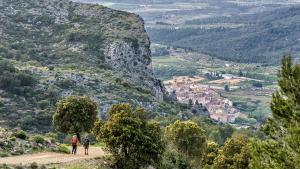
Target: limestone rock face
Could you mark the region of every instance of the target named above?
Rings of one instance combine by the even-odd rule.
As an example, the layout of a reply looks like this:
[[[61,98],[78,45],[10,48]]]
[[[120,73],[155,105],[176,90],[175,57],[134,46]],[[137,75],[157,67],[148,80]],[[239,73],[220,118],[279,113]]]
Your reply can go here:
[[[115,41],[108,45],[106,50],[105,57],[105,62],[113,69],[118,71],[127,76],[131,83],[139,85],[146,90],[150,90],[152,94],[156,96],[156,99],[163,100],[163,87],[161,83],[154,77],[153,72],[151,65],[151,53],[149,47],[149,41],[146,42],[148,43],[133,42],[119,41]]]

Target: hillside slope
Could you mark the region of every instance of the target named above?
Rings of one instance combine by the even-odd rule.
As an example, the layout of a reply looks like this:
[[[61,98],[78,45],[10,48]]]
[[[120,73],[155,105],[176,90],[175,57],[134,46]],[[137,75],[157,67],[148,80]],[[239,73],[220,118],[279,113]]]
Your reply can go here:
[[[241,15],[229,17],[218,17],[206,19],[199,19],[186,22],[186,25],[190,25],[190,28],[181,28],[177,29],[171,28],[160,29],[152,28],[148,30],[150,36],[154,42],[181,47],[189,48],[218,58],[244,62],[262,62],[272,64],[280,63],[279,62],[283,53],[292,52],[295,57],[300,57],[300,7],[295,5],[294,7],[282,8],[277,10],[248,15]]]
[[[150,41],[144,29],[144,22],[139,16],[129,13],[114,10],[101,6],[76,3],[65,0],[3,0],[0,4],[0,91],[0,125],[23,128],[29,130],[49,130],[51,125],[51,118],[56,101],[69,95],[89,95],[98,103],[103,116],[110,105],[114,103],[127,102],[146,107],[154,112],[163,112],[161,103],[166,93],[163,85],[154,77],[151,66]]]

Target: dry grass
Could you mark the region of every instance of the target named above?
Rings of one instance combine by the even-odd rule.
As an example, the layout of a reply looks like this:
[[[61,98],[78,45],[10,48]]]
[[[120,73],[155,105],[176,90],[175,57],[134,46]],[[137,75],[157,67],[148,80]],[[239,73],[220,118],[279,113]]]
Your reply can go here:
[[[215,84],[225,84],[236,85],[242,82],[247,81],[247,79],[235,78],[231,79],[221,79],[213,81],[211,81],[208,83]]]
[[[191,77],[187,76],[177,76],[173,77],[173,79],[165,81],[164,80],[164,84],[169,85],[167,84],[183,83],[183,82],[186,83],[191,82],[189,83],[194,83],[199,82],[205,80],[205,78],[198,76]]]

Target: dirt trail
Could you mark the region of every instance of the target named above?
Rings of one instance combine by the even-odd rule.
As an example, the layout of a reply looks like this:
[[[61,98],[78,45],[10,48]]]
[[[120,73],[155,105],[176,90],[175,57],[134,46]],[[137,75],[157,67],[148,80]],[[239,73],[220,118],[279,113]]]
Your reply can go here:
[[[46,152],[34,154],[30,154],[10,157],[0,158],[0,164],[10,164],[15,165],[24,164],[22,165],[30,164],[34,162],[38,163],[39,164],[49,164],[64,163],[81,160],[94,158],[104,156],[105,154],[100,147],[90,147],[88,156],[84,155],[84,151],[83,147],[79,147],[76,155],[66,154],[57,153],[51,152]]]

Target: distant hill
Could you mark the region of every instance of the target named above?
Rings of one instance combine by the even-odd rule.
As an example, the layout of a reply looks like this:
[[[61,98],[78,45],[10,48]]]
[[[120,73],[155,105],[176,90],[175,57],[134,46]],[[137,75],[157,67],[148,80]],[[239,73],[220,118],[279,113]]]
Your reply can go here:
[[[42,131],[51,129],[51,117],[58,100],[70,95],[85,95],[89,96],[98,103],[101,117],[105,117],[105,113],[112,104],[124,102],[129,102],[136,106],[142,106],[154,113],[171,112],[170,107],[165,109],[166,104],[162,101],[166,93],[163,85],[154,77],[151,65],[150,42],[144,27],[144,21],[137,15],[111,9],[98,5],[76,3],[65,0],[1,0],[0,5],[0,34],[1,38],[0,45],[0,126],[20,127],[26,130],[35,130]]]
[[[206,25],[219,25],[215,28],[206,29],[196,28],[181,28],[177,29],[173,28],[167,28],[163,29],[155,28],[150,28],[147,30],[149,33],[152,41],[159,43],[192,49],[215,57],[234,61],[245,62],[260,62],[274,64],[278,64],[283,53],[292,52],[295,57],[300,57],[300,9],[299,5],[294,7],[283,8],[273,11],[265,12],[249,15],[241,15],[230,17],[219,17],[204,19],[199,19],[186,22],[186,25],[192,25],[197,26]],[[239,25],[236,27],[225,27],[225,25]]]

